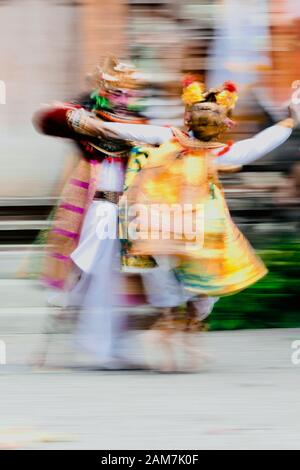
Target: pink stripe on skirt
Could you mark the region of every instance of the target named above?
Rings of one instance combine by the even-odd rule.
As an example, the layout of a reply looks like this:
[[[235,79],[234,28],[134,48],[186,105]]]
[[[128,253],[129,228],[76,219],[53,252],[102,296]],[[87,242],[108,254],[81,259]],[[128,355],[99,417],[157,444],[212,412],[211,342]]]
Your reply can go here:
[[[54,228],[53,231],[55,233],[59,234],[68,238],[74,239],[74,240],[78,238],[79,234],[77,233],[62,229],[58,228]]]
[[[59,206],[62,208],[76,213],[83,214],[84,212],[84,208],[77,206],[74,205],[69,203],[63,203]]]
[[[65,261],[69,261],[70,259],[70,257],[68,256],[66,256],[56,252],[52,252],[51,254],[50,252],[50,256],[55,258],[59,260]]]
[[[81,180],[75,179],[77,178],[73,178],[70,180],[70,184],[86,189],[90,188],[89,187],[89,183],[87,182],[85,182]]]
[[[64,287],[65,282],[62,280],[51,278],[44,276],[42,279],[42,281],[46,283],[48,285],[55,288],[59,289],[63,289]]]

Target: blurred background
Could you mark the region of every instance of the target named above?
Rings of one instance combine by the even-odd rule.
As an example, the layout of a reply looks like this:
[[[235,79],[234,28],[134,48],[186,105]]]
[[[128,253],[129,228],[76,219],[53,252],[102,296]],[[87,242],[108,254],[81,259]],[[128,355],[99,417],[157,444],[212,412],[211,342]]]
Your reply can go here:
[[[71,99],[90,88],[88,76],[107,54],[116,54],[120,59],[132,60],[148,77],[152,84],[147,105],[147,113],[152,123],[181,125],[183,112],[178,84],[184,72],[200,72],[208,85],[215,85],[225,80],[233,80],[239,85],[240,97],[235,113],[238,125],[232,138],[236,140],[245,138],[286,117],[293,82],[300,79],[300,6],[298,0],[172,0],[156,1],[88,0],[1,0],[0,5],[0,77],[1,83],[0,116],[0,287],[1,309],[40,307],[44,305],[44,293],[36,288],[36,281],[24,277],[29,252],[38,259],[41,247],[32,245],[40,229],[48,226],[47,218],[59,195],[62,185],[76,162],[76,151],[70,142],[37,134],[31,123],[32,114],[44,103]],[[225,177],[223,182],[233,217],[267,263],[270,273],[264,280],[234,298],[228,297],[219,302],[208,324],[209,329],[229,329],[255,327],[300,326],[299,303],[300,255],[299,217],[300,211],[300,173],[299,130],[295,130],[291,139],[277,150],[239,173]]]
[[[233,117],[239,123],[229,139],[243,139],[286,117],[293,83],[300,78],[300,0],[171,0],[158,1],[90,0],[0,0],[0,366],[0,449],[76,449],[81,448],[114,449],[200,449],[299,448],[299,356],[297,350],[300,322],[299,306],[300,254],[300,131],[296,129],[289,140],[277,150],[238,173],[224,176],[223,183],[234,219],[270,268],[268,276],[246,291],[218,302],[206,325],[209,330],[243,330],[201,333],[198,346],[203,348],[203,366],[199,374],[168,374],[90,371],[65,366],[84,362],[84,358],[75,359],[68,318],[59,317],[62,312],[46,306],[46,295],[34,277],[43,246],[34,243],[40,230],[49,226],[48,216],[57,201],[64,182],[76,163],[78,156],[71,142],[38,134],[31,124],[32,114],[44,103],[71,99],[90,89],[89,75],[108,53],[132,61],[148,76],[151,85],[146,111],[152,123],[181,125],[183,112],[178,83],[185,72],[199,72],[210,86],[230,79],[238,84],[240,98]],[[47,348],[46,369],[30,367],[38,350]],[[140,308],[138,321],[146,320],[150,310]],[[57,315],[61,322],[51,321]],[[7,360],[4,366],[4,348]],[[296,360],[291,362],[292,351]]]

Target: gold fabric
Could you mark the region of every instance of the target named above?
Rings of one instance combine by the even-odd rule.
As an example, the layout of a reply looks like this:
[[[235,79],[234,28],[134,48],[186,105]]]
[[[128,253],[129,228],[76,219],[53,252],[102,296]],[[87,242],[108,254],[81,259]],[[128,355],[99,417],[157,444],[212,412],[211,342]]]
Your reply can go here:
[[[179,265],[175,271],[184,286],[195,293],[216,296],[231,294],[247,287],[265,275],[267,271],[263,263],[257,256],[245,238],[235,225],[230,216],[214,163],[214,157],[209,148],[199,149],[183,147],[176,138],[157,148],[147,149],[148,157],[143,170],[137,173],[121,202],[121,210],[128,215],[123,220],[122,233],[128,236],[130,243],[130,254],[146,256],[169,255],[179,259]],[[149,222],[149,218],[137,216],[135,211],[131,215],[131,210],[137,203],[141,205],[142,210],[151,213],[153,207],[157,207],[162,220],[164,213],[160,206],[170,214],[175,207],[174,219],[176,223],[176,209],[187,223],[188,230],[174,224],[169,226],[167,232],[161,222],[157,227]],[[202,221],[201,225],[195,225],[195,217],[200,215]],[[137,229],[134,239],[130,236],[134,223]]]

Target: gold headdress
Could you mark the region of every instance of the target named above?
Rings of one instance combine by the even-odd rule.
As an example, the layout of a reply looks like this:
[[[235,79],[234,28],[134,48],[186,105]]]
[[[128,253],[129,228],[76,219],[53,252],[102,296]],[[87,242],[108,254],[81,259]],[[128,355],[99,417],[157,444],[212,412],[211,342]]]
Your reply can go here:
[[[95,76],[98,86],[105,89],[109,88],[120,89],[135,89],[139,88],[142,84],[142,80],[141,75],[136,68],[132,64],[128,64],[121,62],[114,56],[109,56],[104,62],[102,67],[98,66],[96,71]]]
[[[188,75],[183,81],[183,91],[182,98],[184,103],[188,106],[190,106],[196,103],[206,102],[215,102],[221,106],[225,107],[228,112],[234,108],[236,103],[238,99],[237,89],[236,85],[232,82],[226,82],[219,87],[206,90],[204,83],[199,80],[196,76],[192,75]]]
[[[145,84],[140,73],[133,65],[120,62],[117,58],[110,56],[104,62],[103,67],[98,67],[93,76],[94,86],[96,81],[96,87],[92,92],[90,96],[94,103],[92,108],[95,113],[105,120],[120,122],[143,123],[147,122],[146,117],[142,115],[144,107],[143,99],[144,95],[143,87]]]

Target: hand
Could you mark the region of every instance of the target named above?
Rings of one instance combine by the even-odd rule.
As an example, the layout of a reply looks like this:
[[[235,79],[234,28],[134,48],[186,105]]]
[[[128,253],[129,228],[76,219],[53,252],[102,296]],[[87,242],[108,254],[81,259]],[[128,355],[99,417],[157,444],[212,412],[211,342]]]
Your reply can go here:
[[[300,103],[298,99],[297,100],[292,98],[291,103],[290,101],[289,109],[291,118],[295,121],[295,126],[299,125],[300,121]]]
[[[290,106],[291,117],[295,119],[297,125],[300,121],[300,80],[297,80],[292,83],[292,89],[294,90],[292,93],[291,99]]]

